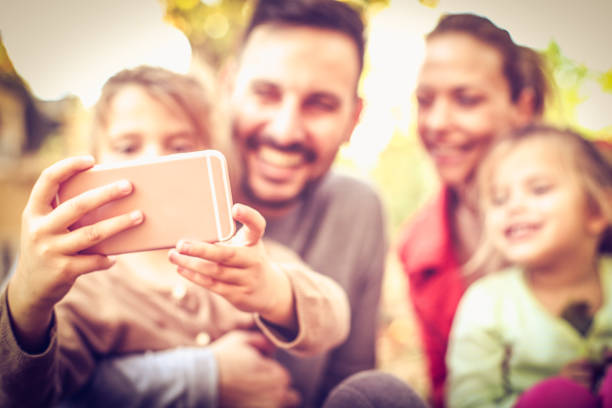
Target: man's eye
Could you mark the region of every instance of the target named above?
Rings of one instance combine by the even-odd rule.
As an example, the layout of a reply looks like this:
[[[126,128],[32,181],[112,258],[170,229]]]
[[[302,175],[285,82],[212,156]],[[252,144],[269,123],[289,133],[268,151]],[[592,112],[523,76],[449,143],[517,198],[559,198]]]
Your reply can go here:
[[[459,105],[466,107],[473,107],[479,104],[484,99],[482,96],[476,95],[467,95],[459,94],[461,95],[457,95],[456,100],[457,101]]]
[[[280,98],[280,92],[275,87],[267,85],[261,85],[257,84],[252,87],[253,93],[261,99],[265,101],[270,101],[275,100]]]
[[[338,106],[338,102],[330,98],[315,98],[308,99],[305,104],[306,108],[329,112],[336,110]]]

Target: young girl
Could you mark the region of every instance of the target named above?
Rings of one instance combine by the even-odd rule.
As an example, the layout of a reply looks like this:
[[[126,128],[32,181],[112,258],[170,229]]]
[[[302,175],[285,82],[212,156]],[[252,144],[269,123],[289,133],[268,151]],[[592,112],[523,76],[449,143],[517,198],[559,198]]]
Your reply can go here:
[[[449,370],[447,401],[451,407],[515,406],[520,407],[612,407],[612,372],[609,368],[612,348],[612,259],[605,254],[612,215],[612,170],[595,148],[578,134],[549,127],[532,126],[503,139],[490,151],[479,170],[477,182],[484,219],[486,244],[480,255],[494,251],[514,266],[479,280],[470,287],[460,302],[451,333],[447,363]]]

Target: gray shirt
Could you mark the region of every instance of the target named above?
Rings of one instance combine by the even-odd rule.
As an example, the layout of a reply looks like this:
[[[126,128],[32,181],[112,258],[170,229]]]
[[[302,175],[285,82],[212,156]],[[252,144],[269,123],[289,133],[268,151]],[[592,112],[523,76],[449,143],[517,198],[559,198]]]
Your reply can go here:
[[[317,357],[300,358],[279,350],[278,358],[291,372],[294,386],[300,391],[305,406],[320,406],[327,393],[343,379],[356,372],[375,367],[375,342],[379,301],[387,246],[382,205],[377,195],[369,185],[350,176],[330,172],[322,181],[304,196],[300,204],[288,214],[282,217],[267,220],[266,237],[281,243],[293,250],[313,269],[336,280],[347,293],[351,308],[351,330],[348,340],[337,348]]]

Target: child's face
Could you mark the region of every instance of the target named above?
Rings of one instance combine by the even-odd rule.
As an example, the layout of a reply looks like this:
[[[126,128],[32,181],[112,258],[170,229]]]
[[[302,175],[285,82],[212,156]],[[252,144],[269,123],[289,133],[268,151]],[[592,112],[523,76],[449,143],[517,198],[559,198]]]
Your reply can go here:
[[[494,245],[510,262],[528,267],[543,267],[578,252],[589,242],[596,240],[600,231],[594,227],[602,217],[589,209],[585,193],[569,163],[569,158],[563,159],[562,149],[556,148],[551,143],[536,139],[522,142],[501,159],[491,174],[490,190],[485,192],[487,203],[485,208],[487,226]]]
[[[152,97],[142,88],[138,86],[126,86],[113,97],[107,117],[107,126],[101,133],[97,153],[99,162],[115,162],[129,159],[148,158],[169,154],[196,150],[204,148],[188,116],[177,106],[173,108]]]

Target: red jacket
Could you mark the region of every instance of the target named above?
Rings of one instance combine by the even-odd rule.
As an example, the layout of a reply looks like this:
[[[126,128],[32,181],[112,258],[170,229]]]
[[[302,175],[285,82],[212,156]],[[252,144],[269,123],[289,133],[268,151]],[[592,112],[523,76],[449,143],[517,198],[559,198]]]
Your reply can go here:
[[[466,285],[453,249],[449,212],[450,192],[448,188],[444,188],[437,197],[420,211],[403,230],[400,236],[398,251],[399,257],[409,281],[409,295],[419,324],[428,366],[432,388],[432,403],[434,407],[444,407],[444,385],[446,377],[445,358],[452,321],[460,299],[466,289]]]

